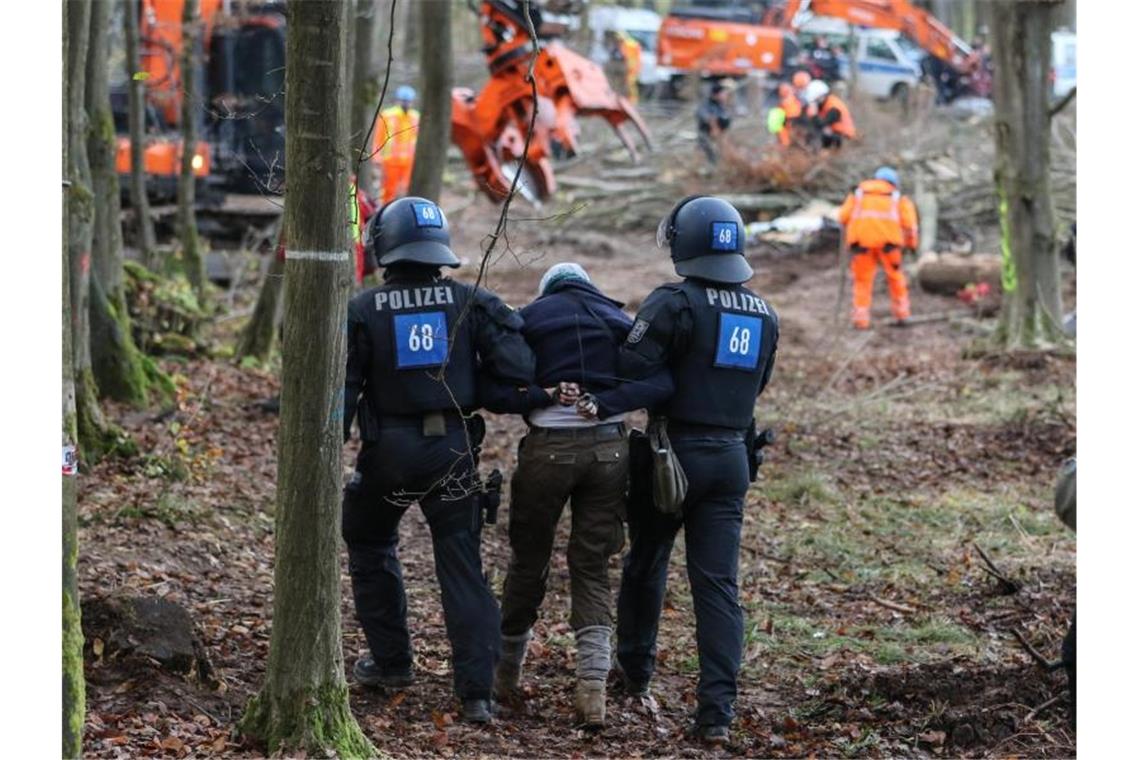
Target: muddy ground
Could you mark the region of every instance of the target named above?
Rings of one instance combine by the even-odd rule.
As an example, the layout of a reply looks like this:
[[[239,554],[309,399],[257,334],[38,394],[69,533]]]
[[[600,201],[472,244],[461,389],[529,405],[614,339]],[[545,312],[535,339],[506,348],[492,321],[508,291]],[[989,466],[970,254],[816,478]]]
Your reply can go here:
[[[913,293],[915,315],[953,314],[904,329],[889,327],[885,290],[876,291],[874,331],[855,334],[836,316],[837,271],[833,253],[753,255],[754,287],[778,309],[783,324],[776,373],[758,408],[759,418],[780,436],[747,498],[740,580],[746,623],[745,656],[732,743],[718,754],[757,756],[1073,756],[1076,741],[1067,721],[1064,676],[1042,671],[1013,637],[1014,630],[1054,659],[1075,603],[1075,540],[1052,515],[1051,494],[1056,468],[1075,451],[1075,361],[1064,355],[1007,356],[974,350],[979,339],[969,308],[950,298]],[[165,360],[178,379],[181,399],[173,415],[113,408],[110,414],[138,440],[144,455],[103,462],[81,479],[81,594],[88,599],[128,593],[162,596],[190,610],[218,682],[187,681],[136,659],[98,656],[89,641],[86,752],[94,757],[259,755],[231,731],[264,674],[271,621],[276,416],[260,411],[256,402],[277,393],[273,367],[239,366],[230,360]],[[708,750],[683,737],[694,702],[697,664],[692,606],[677,542],[662,623],[654,700],[643,702],[612,694],[608,727],[592,734],[572,727],[573,656],[565,556],[557,553],[525,680],[526,708],[479,729],[458,724],[426,523],[415,509],[403,521],[401,546],[416,650],[417,685],[391,694],[351,686],[352,708],[377,749],[393,756],[703,756]],[[612,233],[617,252],[539,245],[542,222],[513,225],[510,254],[495,260],[488,283],[516,306],[530,300],[544,267],[563,259],[580,260],[603,289],[635,309],[654,284],[672,277],[668,261],[645,233]],[[518,419],[490,416],[485,466],[512,471],[514,445],[525,428]],[[484,532],[486,568],[496,592],[501,589],[509,554],[504,520]],[[455,248],[475,262],[480,236],[492,226],[492,208],[477,205],[465,212]],[[344,574],[343,610],[346,668],[365,648]],[[976,544],[1019,589],[1012,594],[985,572]],[[241,320],[223,319],[213,328],[218,346],[230,342]],[[238,309],[255,298],[252,284],[238,292]],[[346,474],[353,463],[354,443],[343,453]],[[475,267],[468,264],[457,275],[471,280]]]

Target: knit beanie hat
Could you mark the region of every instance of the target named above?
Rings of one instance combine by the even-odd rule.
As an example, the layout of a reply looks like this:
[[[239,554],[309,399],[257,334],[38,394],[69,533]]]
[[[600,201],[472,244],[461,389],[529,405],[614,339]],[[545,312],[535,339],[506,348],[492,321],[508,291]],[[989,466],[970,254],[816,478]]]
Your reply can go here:
[[[552,266],[545,272],[540,281],[538,291],[539,296],[546,295],[555,284],[568,280],[575,279],[587,282],[591,282],[589,275],[579,264],[571,262],[562,262]]]

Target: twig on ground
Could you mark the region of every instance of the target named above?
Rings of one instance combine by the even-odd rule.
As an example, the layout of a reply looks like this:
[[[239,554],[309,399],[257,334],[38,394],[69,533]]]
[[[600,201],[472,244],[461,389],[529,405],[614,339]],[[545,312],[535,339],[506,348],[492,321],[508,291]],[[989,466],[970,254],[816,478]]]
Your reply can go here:
[[[868,593],[868,598],[873,602],[888,609],[907,614],[913,614],[919,611],[916,608],[906,605],[890,601]]]
[[[1035,662],[1047,672],[1051,672],[1062,666],[1062,661],[1052,662],[1047,659],[1035,648],[1028,641],[1018,630],[1014,629],[1012,632],[1014,636]]]
[[[987,554],[974,542],[973,547],[985,564],[984,570],[1002,584],[1005,593],[1010,594],[1018,592],[1021,588],[1021,584],[1010,579],[999,570]]]
[[[1063,693],[1054,696],[1045,702],[1031,710],[1022,721],[1023,725],[1027,724],[1035,718],[1037,714],[1057,703],[1062,698]]]

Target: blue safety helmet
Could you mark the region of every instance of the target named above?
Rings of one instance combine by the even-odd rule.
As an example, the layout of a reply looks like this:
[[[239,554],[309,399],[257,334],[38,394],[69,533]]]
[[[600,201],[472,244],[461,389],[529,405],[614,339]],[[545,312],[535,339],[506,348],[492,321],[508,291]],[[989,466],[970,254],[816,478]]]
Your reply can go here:
[[[395,97],[398,102],[413,102],[416,98],[416,92],[414,88],[408,85],[401,85],[396,89]]]
[[[873,179],[886,181],[888,182],[897,188],[900,186],[900,182],[898,174],[896,170],[889,166],[883,166],[876,170]]]

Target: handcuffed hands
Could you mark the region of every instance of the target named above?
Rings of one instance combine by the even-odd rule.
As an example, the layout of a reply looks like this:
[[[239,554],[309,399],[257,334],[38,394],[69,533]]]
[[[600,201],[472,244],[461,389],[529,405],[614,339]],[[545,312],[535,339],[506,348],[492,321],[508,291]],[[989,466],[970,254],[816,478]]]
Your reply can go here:
[[[596,398],[593,394],[586,393],[579,398],[576,403],[576,411],[582,417],[589,420],[594,420],[598,418],[599,405]]]
[[[577,383],[569,382],[561,382],[556,386],[545,389],[547,393],[555,403],[565,406],[569,406],[575,404],[578,400],[581,394],[581,389]]]

